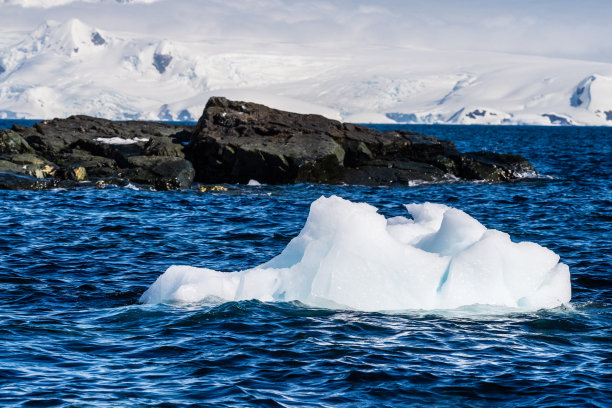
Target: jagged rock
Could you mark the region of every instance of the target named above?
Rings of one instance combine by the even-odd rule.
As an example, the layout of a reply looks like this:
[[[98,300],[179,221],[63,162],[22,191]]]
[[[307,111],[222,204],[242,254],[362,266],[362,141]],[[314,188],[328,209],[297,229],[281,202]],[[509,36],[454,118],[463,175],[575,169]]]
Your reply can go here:
[[[0,172],[8,172],[18,174],[24,174],[23,169],[24,171],[24,166],[22,165],[17,164],[10,161],[0,159]]]
[[[33,153],[34,151],[32,148],[22,136],[16,132],[12,130],[4,129],[0,129],[0,154],[15,153]]]
[[[58,169],[58,166],[39,157],[29,153],[22,153],[24,154],[19,154],[8,156],[7,157],[11,162],[22,166],[22,174],[25,174],[33,176],[37,178],[50,178],[55,176]]]
[[[125,180],[153,185],[160,189],[179,188],[188,188],[193,179],[191,163],[185,163],[184,144],[189,141],[194,126],[174,125],[150,122],[132,121],[119,122],[79,115],[63,119],[56,119],[40,122],[31,127],[14,126],[12,130],[3,132],[10,136],[11,146],[21,146],[21,148],[11,148],[11,152],[31,151],[37,154],[38,162],[25,163],[15,155],[4,155],[0,156],[7,163],[0,163],[0,171],[5,171],[38,177],[54,177],[60,180],[67,180],[78,182],[89,180],[97,181],[102,180],[106,184],[125,184]],[[145,156],[151,156],[152,160],[134,159]],[[166,160],[173,157],[180,160]]]
[[[363,166],[352,168],[348,168],[345,173],[343,181],[348,184],[371,185],[407,185],[411,182],[416,180],[423,181],[435,181],[444,179],[445,173],[436,167],[426,163],[407,161],[394,161],[390,162],[380,160],[373,161]]]
[[[191,139],[188,154],[196,169],[196,181],[208,183],[245,183],[252,179],[272,184],[305,182],[377,185],[404,184],[414,180],[439,181],[451,176],[490,181],[511,181],[534,169],[522,157],[489,153],[460,154],[452,142],[405,131],[383,132],[357,125],[345,124],[316,115],[304,115],[276,110],[258,104],[232,101],[222,98],[214,97],[209,100]]]
[[[231,183],[246,183],[252,179],[271,184],[310,182],[317,183],[379,185],[405,185],[417,180],[435,182],[453,177],[470,180],[511,181],[533,172],[533,168],[523,157],[485,152],[459,153],[452,142],[405,131],[380,131],[358,125],[342,123],[316,115],[304,115],[276,110],[262,105],[214,97],[209,100],[197,126],[190,126],[138,121],[117,122],[80,115],[40,122],[31,127],[13,126],[12,130],[0,130],[0,171],[3,175],[1,188],[46,188],[58,185],[89,185],[124,184],[128,181],[150,185],[160,190],[189,188],[194,180],[208,184]]]
[[[57,180],[41,179],[26,175],[0,171],[0,189],[5,190],[42,190],[52,188],[56,188],[59,184]]]
[[[465,179],[472,180],[484,180],[496,182],[505,181],[511,181],[521,177],[527,174],[533,174],[535,171],[532,165],[520,155],[502,154],[497,154],[485,151],[468,153],[457,156],[455,161],[458,168],[458,176]]]
[[[145,144],[143,154],[149,156],[161,156],[176,157],[185,158],[184,147],[182,144],[178,144],[174,141],[166,137],[154,136]]]
[[[116,161],[110,158],[91,154],[89,152],[79,149],[72,149],[64,153],[58,163],[65,168],[83,167],[90,178],[111,177],[115,175],[119,171],[119,167],[116,162]]]
[[[113,121],[80,115],[76,115],[65,119],[55,119],[38,123],[31,128],[14,126],[13,131],[20,133],[36,151],[52,161],[60,157],[67,151],[77,148],[98,156],[106,157],[117,156],[122,159],[135,155],[142,155],[146,145],[152,138],[159,137],[165,138],[180,146],[179,140],[185,140],[185,133],[191,133],[193,126],[177,125],[139,121]]]
[[[153,156],[134,156],[129,158],[129,163],[132,167],[126,174],[126,178],[137,183],[153,185],[158,190],[169,190],[181,188],[189,188],[193,181],[195,172],[190,162],[182,158],[175,157]]]
[[[196,180],[208,183],[246,183],[252,178],[268,183],[277,184],[312,181],[336,183],[340,178],[345,153],[341,146],[328,134],[341,124],[316,115],[301,115],[271,109],[257,104],[241,102],[233,102],[223,98],[211,98],[208,103],[192,137],[189,154],[196,170]]]
[[[57,168],[54,164],[46,162],[36,156],[29,154],[19,154],[15,155],[6,155],[2,157],[5,159],[0,159],[0,172],[8,172],[35,177],[36,178],[47,178],[55,176]]]
[[[46,162],[42,159],[32,154],[28,153],[22,154],[17,154],[9,156],[10,157],[10,161],[16,164],[27,165],[44,165]]]
[[[60,178],[66,180],[71,180],[79,182],[88,180],[86,168],[82,166],[75,166],[77,165],[63,168],[56,172],[56,175]]]

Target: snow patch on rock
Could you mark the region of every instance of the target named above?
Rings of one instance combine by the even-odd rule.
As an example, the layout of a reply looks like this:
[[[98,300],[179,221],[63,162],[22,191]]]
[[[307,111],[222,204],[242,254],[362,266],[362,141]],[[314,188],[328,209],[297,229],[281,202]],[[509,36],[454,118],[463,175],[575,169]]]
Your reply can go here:
[[[143,142],[147,142],[151,139],[145,138],[137,138],[129,139],[118,137],[112,137],[110,138],[96,138],[95,141],[97,141],[103,144],[116,145],[126,145],[139,143]]]

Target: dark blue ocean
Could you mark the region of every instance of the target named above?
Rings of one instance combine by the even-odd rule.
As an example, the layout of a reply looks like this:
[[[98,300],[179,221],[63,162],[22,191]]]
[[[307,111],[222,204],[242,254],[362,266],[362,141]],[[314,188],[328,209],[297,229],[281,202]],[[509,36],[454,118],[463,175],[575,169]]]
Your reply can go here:
[[[246,187],[231,185],[221,192],[178,191],[164,192],[115,187],[44,191],[0,191],[0,406],[37,406],[103,407],[132,406],[395,407],[399,406],[484,407],[612,406],[612,128],[449,126],[399,126],[455,141],[459,149],[521,153],[536,166],[542,177],[510,184],[458,183],[386,188],[308,185]],[[237,270],[252,267],[272,258],[302,229],[312,200],[332,194],[374,205],[386,216],[406,215],[403,203],[430,201],[447,204],[467,212],[488,227],[508,232],[514,241],[534,241],[555,251],[571,269],[573,297],[570,307],[526,313],[498,314],[411,311],[391,314],[313,308],[297,303],[232,302],[213,306],[209,304],[139,305],[139,296],[171,265],[182,264],[221,270]]]

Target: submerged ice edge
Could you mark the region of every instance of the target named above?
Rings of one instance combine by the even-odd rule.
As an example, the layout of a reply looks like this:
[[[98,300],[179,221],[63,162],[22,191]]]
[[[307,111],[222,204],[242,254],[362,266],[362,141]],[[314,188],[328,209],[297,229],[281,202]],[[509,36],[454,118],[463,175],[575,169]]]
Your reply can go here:
[[[449,310],[478,304],[525,310],[554,308],[568,303],[571,297],[570,272],[555,253],[533,242],[514,243],[506,233],[486,228],[476,220],[460,210],[438,204],[410,204],[405,207],[413,218],[399,217],[385,219],[374,207],[364,203],[355,203],[333,196],[328,198],[322,197],[312,203],[308,218],[302,230],[277,257],[257,267],[243,271],[225,272],[187,266],[170,266],[139,299],[142,303],[179,302],[197,302],[210,297],[233,301],[256,299],[263,301],[299,301],[310,306],[371,311],[418,310]]]
[[[177,300],[167,300],[157,303],[150,303],[140,302],[136,304],[131,304],[125,307],[130,308],[135,307],[140,310],[155,311],[173,310],[188,311],[213,312],[217,310],[223,310],[227,307],[248,310],[259,307],[289,309],[298,309],[308,315],[308,310],[315,314],[323,312],[335,312],[383,314],[393,316],[406,316],[418,318],[428,317],[435,318],[468,318],[472,320],[476,319],[482,321],[493,319],[522,318],[527,316],[588,317],[589,313],[581,310],[589,306],[589,303],[577,303],[573,300],[555,307],[545,308],[526,308],[484,304],[472,304],[448,309],[403,309],[381,310],[362,310],[340,305],[330,305],[324,306],[307,304],[298,300],[276,301],[263,301],[258,299],[228,300],[213,296],[207,296],[200,300],[192,302],[188,302]]]

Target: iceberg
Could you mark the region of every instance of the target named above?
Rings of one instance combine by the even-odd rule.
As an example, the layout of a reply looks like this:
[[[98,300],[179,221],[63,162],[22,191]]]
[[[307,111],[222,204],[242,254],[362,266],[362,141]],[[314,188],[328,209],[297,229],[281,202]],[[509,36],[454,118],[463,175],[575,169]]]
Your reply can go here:
[[[570,271],[567,265],[559,262],[559,255],[533,242],[512,242],[508,234],[487,228],[463,211],[440,204],[429,203],[405,205],[412,217],[395,217],[387,219],[369,204],[351,202],[335,196],[320,198],[312,203],[307,221],[298,236],[292,239],[280,255],[255,268],[233,272],[224,272],[187,266],[170,266],[140,298],[141,303],[195,302],[213,298],[229,301],[256,299],[267,302],[294,301],[317,307],[353,309],[367,311],[429,310],[450,309],[473,305],[489,305],[532,310],[557,307],[569,302],[571,297]]]

